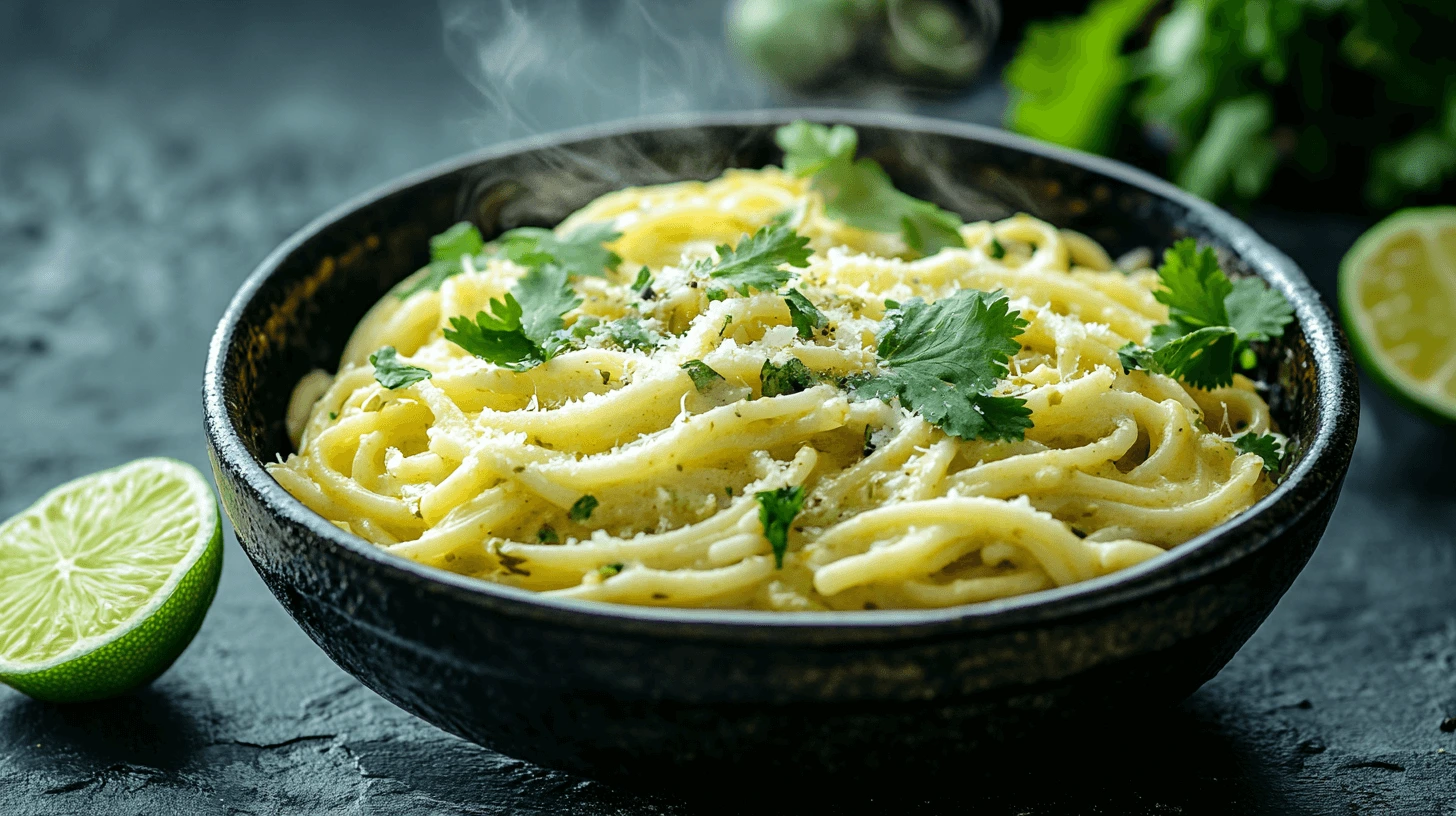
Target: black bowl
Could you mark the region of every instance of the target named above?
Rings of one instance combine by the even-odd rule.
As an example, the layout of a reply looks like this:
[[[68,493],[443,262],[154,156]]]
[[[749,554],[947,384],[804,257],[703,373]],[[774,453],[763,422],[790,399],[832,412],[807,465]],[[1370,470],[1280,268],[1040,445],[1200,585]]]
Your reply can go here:
[[[741,764],[809,770],[928,767],[1076,717],[1174,704],[1216,674],[1265,618],[1312,553],[1332,512],[1355,442],[1359,394],[1348,350],[1326,307],[1294,264],[1234,217],[1157,179],[1114,162],[1047,146],[996,130],[905,116],[843,111],[782,111],[659,119],[581,131],[492,148],[406,177],[320,218],[268,257],[237,294],[214,336],[204,382],[207,434],[224,506],[258,572],[295,620],[339,665],[386,698],[443,729],[516,757],[599,776],[716,773]],[[389,287],[427,261],[427,238],[464,217],[490,235],[521,224],[552,225],[602,193],[627,186],[716,177],[726,168],[776,163],[773,128],[798,117],[857,126],[862,153],[880,160],[901,188],[977,220],[1023,212],[1087,233],[1115,254],[1141,245],[1159,249],[1186,235],[1216,247],[1226,270],[1261,276],[1293,303],[1298,323],[1261,355],[1275,416],[1292,441],[1282,483],[1253,509],[1163,556],[1105,578],[1015,598],[942,610],[805,613],[652,609],[553,599],[420,566],[340,531],[286,493],[261,466],[291,449],[282,422],[290,390],[307,370],[334,367],[354,324]]]

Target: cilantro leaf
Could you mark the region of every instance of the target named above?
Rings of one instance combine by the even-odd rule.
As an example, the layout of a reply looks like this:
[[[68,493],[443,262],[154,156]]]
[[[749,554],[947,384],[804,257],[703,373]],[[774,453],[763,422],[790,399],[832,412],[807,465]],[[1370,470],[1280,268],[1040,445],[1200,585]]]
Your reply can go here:
[[[748,295],[750,290],[775,291],[789,280],[793,274],[782,266],[805,267],[812,252],[808,247],[808,238],[797,234],[791,227],[783,224],[771,224],[740,240],[736,248],[725,244],[717,247],[718,257],[716,263],[704,258],[694,266],[693,271],[735,289],[742,295]]]
[[[690,360],[683,363],[680,367],[689,374],[697,391],[702,392],[710,388],[717,382],[725,381],[724,377],[701,360]]]
[[[1271,289],[1257,278],[1242,278],[1232,282],[1233,291],[1224,299],[1229,318],[1229,325],[1237,331],[1243,343],[1263,341],[1282,336],[1285,326],[1293,320],[1293,308],[1281,294]]]
[[[789,289],[785,294],[786,303],[790,313],[791,321],[800,337],[807,340],[812,338],[814,330],[826,326],[828,321],[826,317],[809,299],[796,289]]]
[[[549,229],[530,227],[515,228],[504,233],[497,239],[505,257],[528,268],[550,263],[564,267],[570,275],[603,277],[608,270],[615,270],[621,261],[621,257],[602,246],[621,237],[607,222],[584,225],[564,238]]]
[[[568,511],[568,515],[571,520],[580,523],[588,520],[594,511],[599,505],[598,501],[593,495],[584,495],[575,502]]]
[[[967,439],[1020,439],[1031,425],[1024,401],[1014,397],[994,397],[985,393],[1007,374],[1009,357],[1021,349],[1016,339],[1028,323],[1010,310],[1005,295],[965,289],[929,304],[915,297],[887,315],[887,328],[879,342],[880,374],[856,378],[849,383],[852,395],[858,399],[899,399],[903,405],[950,434]]]
[[[814,385],[818,380],[817,375],[797,358],[790,357],[783,365],[774,365],[770,360],[766,359],[761,369],[761,392],[763,397],[773,397],[798,393]]]
[[[994,259],[1004,259],[1006,252],[1004,247],[994,235],[991,239],[989,250],[989,256]]]
[[[777,129],[774,140],[785,153],[785,171],[799,178],[813,175],[832,163],[853,161],[857,146],[857,132],[852,128],[843,124],[827,128],[801,119]]]
[[[478,253],[484,248],[484,241],[478,229],[471,222],[463,221],[455,224],[444,232],[431,237],[429,243],[432,261],[458,261],[463,255],[473,255]]]
[[[368,358],[370,363],[374,368],[374,375],[377,382],[390,390],[399,389],[423,380],[432,378],[432,372],[427,369],[403,363],[399,359],[396,349],[391,346],[384,346]]]
[[[775,490],[756,492],[755,497],[760,506],[759,517],[765,538],[769,541],[775,558],[776,568],[782,569],[784,556],[787,550],[789,527],[802,508],[804,493],[803,486],[782,487]]]
[[[727,293],[721,289],[710,289],[706,291],[706,299],[710,302],[720,301],[726,299]]]
[[[657,334],[644,327],[638,318],[627,317],[619,319],[607,325],[607,331],[610,337],[622,348],[631,350],[650,351],[659,345],[660,338]]]
[[[1125,373],[1129,373],[1134,370],[1146,370],[1158,373],[1164,373],[1155,358],[1152,350],[1138,345],[1132,342],[1128,342],[1117,351]]]
[[[1226,386],[1232,383],[1233,362],[1238,339],[1235,330],[1225,326],[1213,326],[1196,330],[1169,342],[1153,351],[1153,356],[1164,373],[1182,380],[1198,388],[1209,389]]]
[[[1224,301],[1233,291],[1233,286],[1219,267],[1216,256],[1211,248],[1206,247],[1199,253],[1195,239],[1185,238],[1175,243],[1173,247],[1165,251],[1164,261],[1158,273],[1164,288],[1154,292],[1155,299],[1169,306],[1170,322],[1186,331],[1212,326],[1229,326],[1229,317]]]
[[[1124,41],[1138,26],[1154,0],[1099,0],[1080,18],[1034,22],[1027,26],[1025,39],[1004,74],[1011,96],[1005,119],[1006,127],[1027,135],[1090,152],[1104,152],[1111,146],[1118,122],[1118,114],[1126,92],[1125,85],[1132,71],[1129,58],[1122,54]]]
[[[774,140],[785,153],[785,170],[799,177],[812,177],[812,186],[824,196],[827,214],[854,227],[881,232],[900,232],[909,247],[925,255],[932,255],[944,248],[965,246],[958,232],[962,222],[959,217],[928,202],[899,191],[881,166],[872,159],[853,159],[858,139],[853,129],[840,125],[832,128],[800,120],[777,129]]]
[[[405,300],[418,292],[438,290],[445,280],[464,271],[462,257],[480,252],[484,245],[480,232],[472,223],[463,221],[430,238],[431,259],[426,274],[409,286],[399,289],[395,294],[398,299]]]
[[[479,358],[515,371],[524,371],[543,363],[560,353],[569,345],[569,336],[564,336],[562,316],[582,302],[569,286],[567,270],[554,264],[544,264],[530,269],[505,296],[503,301],[491,299],[490,310],[478,312],[473,321],[465,316],[452,317],[443,337]]]
[[[1234,439],[1233,443],[1236,449],[1243,453],[1257,453],[1263,460],[1263,466],[1266,471],[1273,473],[1278,471],[1283,454],[1283,447],[1277,437],[1273,434],[1257,435],[1250,433],[1245,433]]]

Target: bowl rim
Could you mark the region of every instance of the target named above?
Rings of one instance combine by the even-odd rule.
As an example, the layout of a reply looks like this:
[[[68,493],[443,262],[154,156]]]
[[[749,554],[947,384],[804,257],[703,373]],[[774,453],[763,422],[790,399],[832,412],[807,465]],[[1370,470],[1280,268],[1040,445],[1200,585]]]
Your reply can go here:
[[[309,222],[267,255],[248,276],[230,302],[213,335],[204,372],[203,399],[205,432],[218,467],[233,472],[272,514],[332,544],[339,552],[424,587],[450,590],[457,598],[517,616],[556,620],[588,628],[631,629],[659,634],[688,631],[695,637],[754,638],[756,633],[865,636],[938,631],[946,626],[1000,629],[1114,607],[1189,582],[1241,559],[1281,537],[1339,486],[1352,454],[1358,421],[1358,386],[1349,349],[1326,304],[1295,263],[1246,224],[1220,208],[1146,172],[1117,161],[1042,142],[988,126],[896,112],[800,107],[712,113],[680,113],[632,118],[512,140],[458,155],[403,175],[353,197]],[[1194,221],[1222,240],[1264,280],[1285,294],[1307,339],[1316,373],[1314,392],[1320,403],[1313,436],[1303,458],[1270,493],[1246,510],[1160,556],[1099,578],[1007,598],[935,609],[784,611],[650,607],[553,597],[458,574],[412,561],[339,529],[281,488],[249,451],[227,413],[224,371],[238,323],[254,297],[293,252],[339,221],[388,196],[487,161],[599,139],[701,127],[767,127],[800,119],[956,138],[1013,150],[1065,164],[1142,190],[1187,210]],[[1252,519],[1281,513],[1276,523],[1252,536],[1247,529]],[[1331,468],[1339,475],[1321,481],[1316,475]]]

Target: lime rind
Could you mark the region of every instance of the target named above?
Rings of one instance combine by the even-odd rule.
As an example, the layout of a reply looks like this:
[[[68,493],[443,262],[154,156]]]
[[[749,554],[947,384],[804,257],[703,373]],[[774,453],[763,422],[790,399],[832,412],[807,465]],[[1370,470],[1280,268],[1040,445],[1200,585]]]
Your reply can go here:
[[[173,663],[197,633],[215,594],[222,566],[222,518],[215,498],[204,477],[188,464],[168,459],[152,458],[137,461],[62,485],[47,493],[22,516],[73,493],[84,493],[100,479],[127,479],[130,470],[146,469],[186,486],[186,498],[191,512],[205,514],[185,555],[176,561],[166,581],[151,594],[146,603],[131,612],[121,623],[107,630],[79,640],[58,654],[38,662],[0,659],[0,681],[41,700],[72,702],[99,699],[121,693],[155,679]]]
[[[1358,288],[1363,266],[1374,253],[1397,234],[1408,232],[1426,233],[1434,224],[1456,228],[1456,206],[1404,209],[1386,218],[1360,236],[1342,260],[1339,271],[1338,300],[1342,319],[1347,329],[1352,351],[1362,369],[1373,381],[1403,406],[1417,414],[1438,423],[1456,423],[1456,400],[1448,400],[1433,392],[1428,384],[1413,377],[1386,359],[1370,339],[1377,336],[1372,316],[1360,306]]]

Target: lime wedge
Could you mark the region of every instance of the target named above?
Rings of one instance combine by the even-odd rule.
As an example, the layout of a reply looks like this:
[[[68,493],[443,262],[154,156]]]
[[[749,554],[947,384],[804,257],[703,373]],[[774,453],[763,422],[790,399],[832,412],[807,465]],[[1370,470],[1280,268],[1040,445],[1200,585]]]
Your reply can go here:
[[[1339,280],[1340,309],[1356,356],[1366,373],[1404,405],[1425,416],[1442,421],[1456,421],[1456,206],[1402,210],[1382,221],[1360,237],[1342,261]]]
[[[0,524],[0,681],[38,699],[60,702],[93,700],[116,695],[150,682],[167,669],[193,639],[216,592],[222,561],[221,517],[210,485],[195,468],[175,460],[150,458],[77,479],[52,490],[28,509]]]

